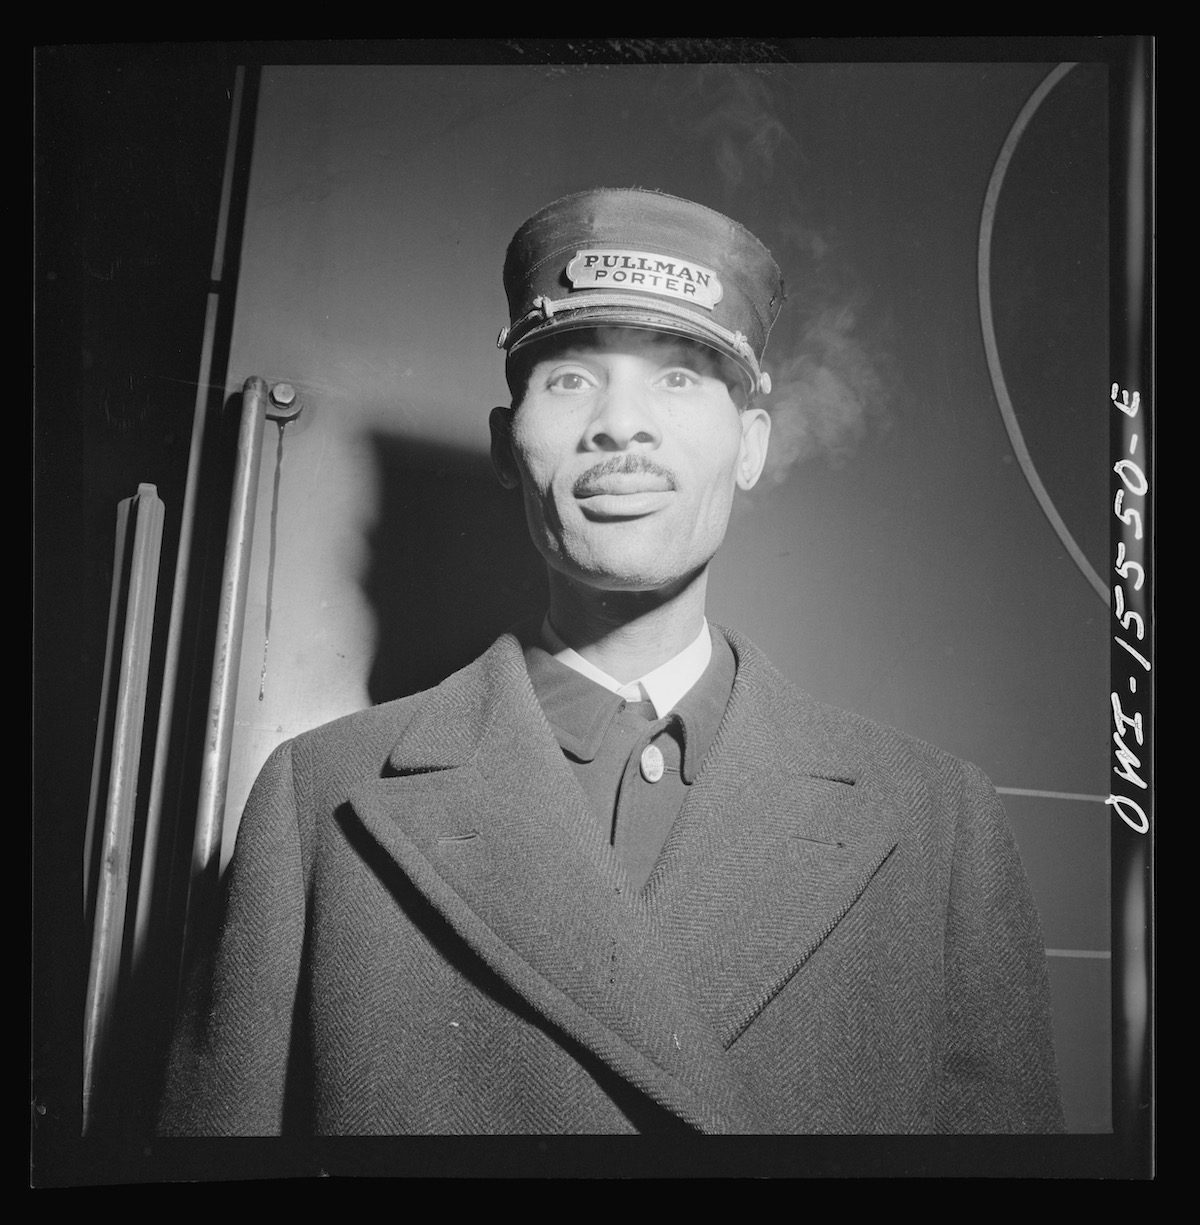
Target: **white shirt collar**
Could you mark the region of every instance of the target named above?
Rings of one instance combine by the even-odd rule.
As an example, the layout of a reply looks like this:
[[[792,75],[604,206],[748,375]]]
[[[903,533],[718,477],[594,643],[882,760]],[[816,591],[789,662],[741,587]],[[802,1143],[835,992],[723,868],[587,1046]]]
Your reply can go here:
[[[582,657],[578,652],[566,645],[553,629],[547,616],[543,621],[542,635],[548,651],[559,661],[628,701],[649,700],[654,706],[656,715],[661,718],[674,707],[702,676],[711,659],[712,645],[708,622],[704,619],[700,632],[691,644],[671,659],[636,680],[623,684]]]

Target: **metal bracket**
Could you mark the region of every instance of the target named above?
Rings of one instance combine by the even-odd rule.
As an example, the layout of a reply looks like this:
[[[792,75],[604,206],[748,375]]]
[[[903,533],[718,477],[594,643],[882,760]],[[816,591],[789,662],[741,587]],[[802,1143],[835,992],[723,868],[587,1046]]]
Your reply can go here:
[[[303,403],[295,387],[289,383],[282,382],[271,385],[266,415],[269,420],[284,423],[297,419],[303,409]]]

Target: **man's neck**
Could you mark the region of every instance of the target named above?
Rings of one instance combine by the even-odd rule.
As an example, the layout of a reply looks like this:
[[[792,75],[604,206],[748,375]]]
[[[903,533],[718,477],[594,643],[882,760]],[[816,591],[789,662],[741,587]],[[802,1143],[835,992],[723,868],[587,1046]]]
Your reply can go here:
[[[680,653],[694,641],[704,622],[707,573],[703,572],[676,593],[605,591],[569,581],[551,572],[549,621],[560,638],[588,661],[623,684],[647,674]]]

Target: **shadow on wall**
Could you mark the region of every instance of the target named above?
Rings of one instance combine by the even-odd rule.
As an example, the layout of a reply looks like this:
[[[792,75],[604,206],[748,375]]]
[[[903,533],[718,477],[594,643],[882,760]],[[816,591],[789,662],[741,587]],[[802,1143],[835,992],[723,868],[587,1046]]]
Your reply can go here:
[[[546,599],[544,565],[528,539],[519,492],[501,489],[486,455],[377,433],[371,437],[380,483],[378,519],[368,535],[369,559],[362,586],[376,619],[376,654],[367,682],[371,702],[384,702],[434,686],[483,652],[498,635],[522,618],[543,611]]]

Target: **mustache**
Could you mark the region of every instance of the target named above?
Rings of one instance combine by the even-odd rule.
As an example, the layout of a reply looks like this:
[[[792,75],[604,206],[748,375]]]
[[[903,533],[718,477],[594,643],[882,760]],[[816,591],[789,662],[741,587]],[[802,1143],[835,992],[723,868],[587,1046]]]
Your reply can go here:
[[[607,476],[649,474],[667,482],[669,489],[676,490],[677,483],[674,473],[664,466],[644,456],[633,454],[611,456],[590,468],[577,479],[573,487],[573,494],[578,497],[586,497],[596,492],[598,484]]]

